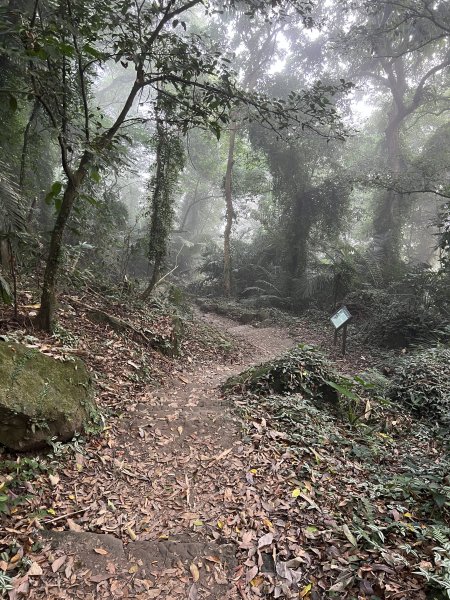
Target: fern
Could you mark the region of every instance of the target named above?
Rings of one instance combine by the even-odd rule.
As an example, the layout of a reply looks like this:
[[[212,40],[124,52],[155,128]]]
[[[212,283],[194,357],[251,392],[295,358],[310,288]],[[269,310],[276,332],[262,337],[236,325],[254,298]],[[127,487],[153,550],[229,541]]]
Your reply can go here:
[[[15,183],[11,173],[5,163],[0,160],[0,232],[6,233],[12,231],[23,231],[26,225],[25,212],[23,206],[23,199],[18,187]]]

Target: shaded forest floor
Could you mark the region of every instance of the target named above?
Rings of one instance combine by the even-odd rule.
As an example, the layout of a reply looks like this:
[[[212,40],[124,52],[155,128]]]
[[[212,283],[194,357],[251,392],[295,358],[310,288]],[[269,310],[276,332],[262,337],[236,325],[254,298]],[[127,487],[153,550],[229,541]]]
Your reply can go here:
[[[406,497],[375,495],[369,489],[380,467],[393,477],[403,471],[408,455],[416,455],[433,466],[440,461],[441,447],[418,432],[413,451],[406,435],[412,422],[402,414],[381,433],[369,439],[364,432],[354,432],[331,416],[306,405],[293,407],[304,414],[295,424],[285,421],[282,402],[223,397],[219,384],[251,365],[273,358],[297,342],[326,343],[316,329],[242,325],[211,313],[186,320],[180,358],[171,358],[87,318],[85,300],[65,298],[61,320],[63,327],[56,338],[35,337],[25,328],[6,326],[4,332],[54,355],[78,354],[96,372],[99,404],[107,422],[104,431],[86,440],[54,445],[50,455],[2,455],[1,482],[6,480],[16,499],[1,518],[0,568],[14,579],[9,598],[128,598],[251,599],[261,597],[395,599],[400,600],[425,599],[424,579],[412,573],[429,565],[430,542],[421,541],[420,533],[427,525]],[[104,306],[90,297],[89,306],[97,306],[169,340],[170,321],[161,307],[150,313],[136,307],[131,314],[117,302]],[[356,351],[343,360],[334,354],[342,371],[359,371],[371,358]],[[361,514],[361,536],[355,529],[354,514]],[[424,503],[423,489],[415,494]]]

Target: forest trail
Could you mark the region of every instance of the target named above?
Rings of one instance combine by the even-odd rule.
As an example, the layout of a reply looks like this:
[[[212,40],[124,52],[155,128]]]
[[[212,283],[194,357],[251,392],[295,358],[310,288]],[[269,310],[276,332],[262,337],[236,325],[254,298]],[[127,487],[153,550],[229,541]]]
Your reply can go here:
[[[90,505],[84,518],[90,529],[101,533],[88,533],[68,524],[73,531],[47,532],[54,557],[66,555],[72,586],[58,578],[46,585],[45,598],[131,598],[191,599],[246,598],[242,579],[243,567],[237,566],[235,533],[239,524],[253,519],[251,496],[252,445],[243,444],[238,425],[220,393],[220,384],[247,367],[275,356],[294,345],[295,341],[287,330],[279,327],[257,328],[211,314],[198,314],[198,318],[238,340],[245,349],[234,364],[212,359],[181,373],[177,372],[160,389],[143,392],[121,418],[112,422],[107,448],[98,453],[98,458],[76,466],[86,474],[77,492]]]

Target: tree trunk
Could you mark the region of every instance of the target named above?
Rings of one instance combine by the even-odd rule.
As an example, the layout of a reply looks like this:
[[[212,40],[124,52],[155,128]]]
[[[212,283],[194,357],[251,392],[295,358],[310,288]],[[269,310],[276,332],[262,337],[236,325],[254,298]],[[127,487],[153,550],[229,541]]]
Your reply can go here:
[[[226,222],[224,233],[224,256],[223,279],[223,287],[224,295],[228,297],[231,296],[232,279],[231,276],[232,271],[231,260],[231,233],[234,214],[232,195],[232,174],[234,159],[234,153],[237,125],[236,121],[233,121],[230,128],[227,165],[225,179]]]
[[[286,289],[292,307],[297,310],[303,306],[305,300],[304,299],[303,287],[305,283],[305,277],[307,262],[307,255],[309,227],[302,224],[302,217],[297,209],[296,214],[293,220],[292,234],[288,236],[289,244],[286,250],[290,257],[287,276],[288,278]]]
[[[403,203],[403,195],[393,190],[386,190],[378,204],[376,217],[374,221],[374,228],[375,246],[382,262],[384,274],[388,277],[396,271],[400,263],[401,247],[401,232],[403,221],[402,217]],[[396,176],[400,175],[405,167],[401,149],[400,132],[402,120],[396,115],[389,124],[385,132],[385,145],[388,169]]]
[[[91,158],[90,154],[87,152],[83,155],[78,168],[69,181],[65,190],[61,207],[56,219],[54,228],[51,237],[49,250],[44,277],[43,288],[41,298],[41,306],[38,314],[36,318],[36,326],[42,330],[51,333],[54,327],[54,318],[56,302],[56,281],[60,266],[62,250],[63,237],[72,209],[77,197],[80,188],[86,176]]]
[[[160,277],[163,257],[161,249],[161,229],[163,225],[161,219],[162,203],[164,202],[163,193],[163,187],[165,184],[165,171],[167,166],[164,160],[164,146],[167,142],[164,136],[164,128],[160,117],[158,115],[157,120],[157,129],[158,139],[156,153],[156,164],[155,185],[152,197],[152,209],[150,231],[149,235],[150,239],[149,257],[150,261],[153,259],[153,267],[152,276],[148,285],[141,296],[145,300],[149,298]]]
[[[158,256],[155,257],[152,275],[151,279],[148,285],[142,294],[142,298],[145,300],[150,297],[153,290],[157,284],[160,278],[162,263],[162,257]]]
[[[31,127],[36,119],[39,110],[40,104],[37,98],[34,102],[27,124],[24,131],[22,150],[21,157],[20,171],[19,182],[19,186],[22,192],[24,191],[25,178],[26,172],[26,164],[30,134]]]

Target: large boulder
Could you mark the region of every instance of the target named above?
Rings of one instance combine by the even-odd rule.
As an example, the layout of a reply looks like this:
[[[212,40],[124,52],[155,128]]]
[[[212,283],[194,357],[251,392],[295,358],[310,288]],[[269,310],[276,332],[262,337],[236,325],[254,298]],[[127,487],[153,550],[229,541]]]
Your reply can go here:
[[[54,437],[61,441],[66,441],[72,438],[75,433],[83,431],[87,425],[95,422],[97,415],[91,378],[83,362],[78,359],[63,361],[45,355],[35,349],[31,349],[21,344],[0,341],[0,443],[11,449],[21,451],[36,449],[45,446],[48,440]]]

